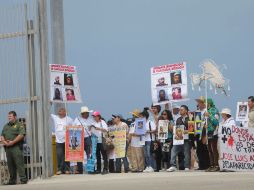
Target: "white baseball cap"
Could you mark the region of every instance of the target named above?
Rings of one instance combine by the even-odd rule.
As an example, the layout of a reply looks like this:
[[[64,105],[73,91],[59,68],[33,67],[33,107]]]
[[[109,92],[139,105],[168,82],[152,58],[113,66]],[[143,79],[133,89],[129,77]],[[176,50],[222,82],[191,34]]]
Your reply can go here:
[[[231,110],[228,108],[223,108],[221,112],[221,114],[233,115],[231,113]]]

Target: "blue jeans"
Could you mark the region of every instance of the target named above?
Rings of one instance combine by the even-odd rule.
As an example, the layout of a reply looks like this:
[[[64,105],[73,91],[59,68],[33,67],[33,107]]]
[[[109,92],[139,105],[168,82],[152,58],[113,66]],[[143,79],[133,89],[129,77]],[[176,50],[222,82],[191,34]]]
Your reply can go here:
[[[128,144],[126,141],[126,144],[125,157],[121,158],[116,158],[116,163],[115,161],[116,169],[116,173],[121,173],[121,169],[122,163],[121,161],[123,160],[124,168],[125,172],[128,172],[129,168],[129,163],[127,157]]]
[[[171,166],[176,167],[176,158],[180,153],[184,153],[184,167],[186,168],[190,168],[191,156],[191,143],[190,141],[186,141],[185,140],[184,145],[174,145],[171,151],[171,160],[170,162]]]
[[[122,164],[121,161],[123,160],[124,167],[124,171],[127,172],[128,172],[129,164],[127,158],[128,157],[123,157],[125,158],[117,158],[116,161],[116,173],[121,173],[121,168]]]
[[[145,166],[148,167],[153,167],[151,168],[156,169],[156,166],[155,161],[151,153],[151,141],[147,141],[146,140],[144,149],[145,159]]]

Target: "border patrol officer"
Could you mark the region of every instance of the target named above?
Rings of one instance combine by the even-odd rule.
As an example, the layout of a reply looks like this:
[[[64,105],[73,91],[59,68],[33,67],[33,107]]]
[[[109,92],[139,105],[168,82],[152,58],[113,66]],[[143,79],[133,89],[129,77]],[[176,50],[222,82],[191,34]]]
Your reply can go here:
[[[10,175],[10,179],[8,185],[14,185],[16,184],[17,176],[17,170],[20,178],[21,184],[26,184],[27,182],[27,178],[25,174],[24,160],[23,153],[23,140],[25,136],[25,129],[23,125],[17,121],[17,115],[15,111],[10,111],[8,114],[8,118],[9,122],[5,125],[2,132],[3,142],[5,146],[5,148],[7,160],[8,167]]]

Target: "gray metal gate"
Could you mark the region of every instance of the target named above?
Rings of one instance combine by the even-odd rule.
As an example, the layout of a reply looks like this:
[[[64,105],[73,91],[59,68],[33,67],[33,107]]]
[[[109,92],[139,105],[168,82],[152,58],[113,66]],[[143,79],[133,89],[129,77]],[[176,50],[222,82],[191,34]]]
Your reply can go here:
[[[0,132],[5,123],[7,123],[7,115],[9,111],[14,110],[16,111],[20,120],[26,124],[26,143],[24,146],[24,151],[27,175],[30,179],[34,179],[40,177],[46,178],[52,175],[52,164],[51,137],[49,127],[49,113],[50,107],[49,103],[48,76],[47,40],[47,29],[46,0],[19,0],[1,4],[0,9]],[[4,182],[8,179],[5,168],[6,159],[4,153],[3,148],[0,144],[0,184]]]

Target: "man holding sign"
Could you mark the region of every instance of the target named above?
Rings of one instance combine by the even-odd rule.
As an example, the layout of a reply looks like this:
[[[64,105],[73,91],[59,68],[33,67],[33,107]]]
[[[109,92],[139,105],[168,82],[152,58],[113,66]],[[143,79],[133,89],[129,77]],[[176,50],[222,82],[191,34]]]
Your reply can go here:
[[[113,121],[115,125],[114,139],[115,150],[116,158],[116,173],[121,173],[121,161],[123,161],[124,165],[124,169],[125,173],[127,173],[129,168],[128,163],[127,157],[126,156],[127,148],[126,137],[128,132],[128,128],[127,124],[121,121],[123,119],[121,115],[119,114],[114,114],[116,115],[112,115]]]
[[[177,119],[176,124],[176,126],[183,126],[184,130],[184,137],[181,138],[184,138],[184,144],[181,144],[175,145],[175,143],[172,144],[174,144],[173,146],[171,158],[171,167],[166,171],[170,172],[173,172],[177,170],[176,165],[176,157],[181,153],[185,154],[184,155],[184,163],[185,171],[187,171],[190,169],[191,155],[191,148],[194,135],[188,135],[188,123],[189,119],[188,112],[189,110],[187,106],[186,105],[182,105],[180,108],[180,113],[181,117]],[[172,140],[175,141],[175,138]],[[173,135],[176,136],[176,134]],[[175,131],[174,133],[176,133]],[[179,140],[178,138],[177,140]]]

